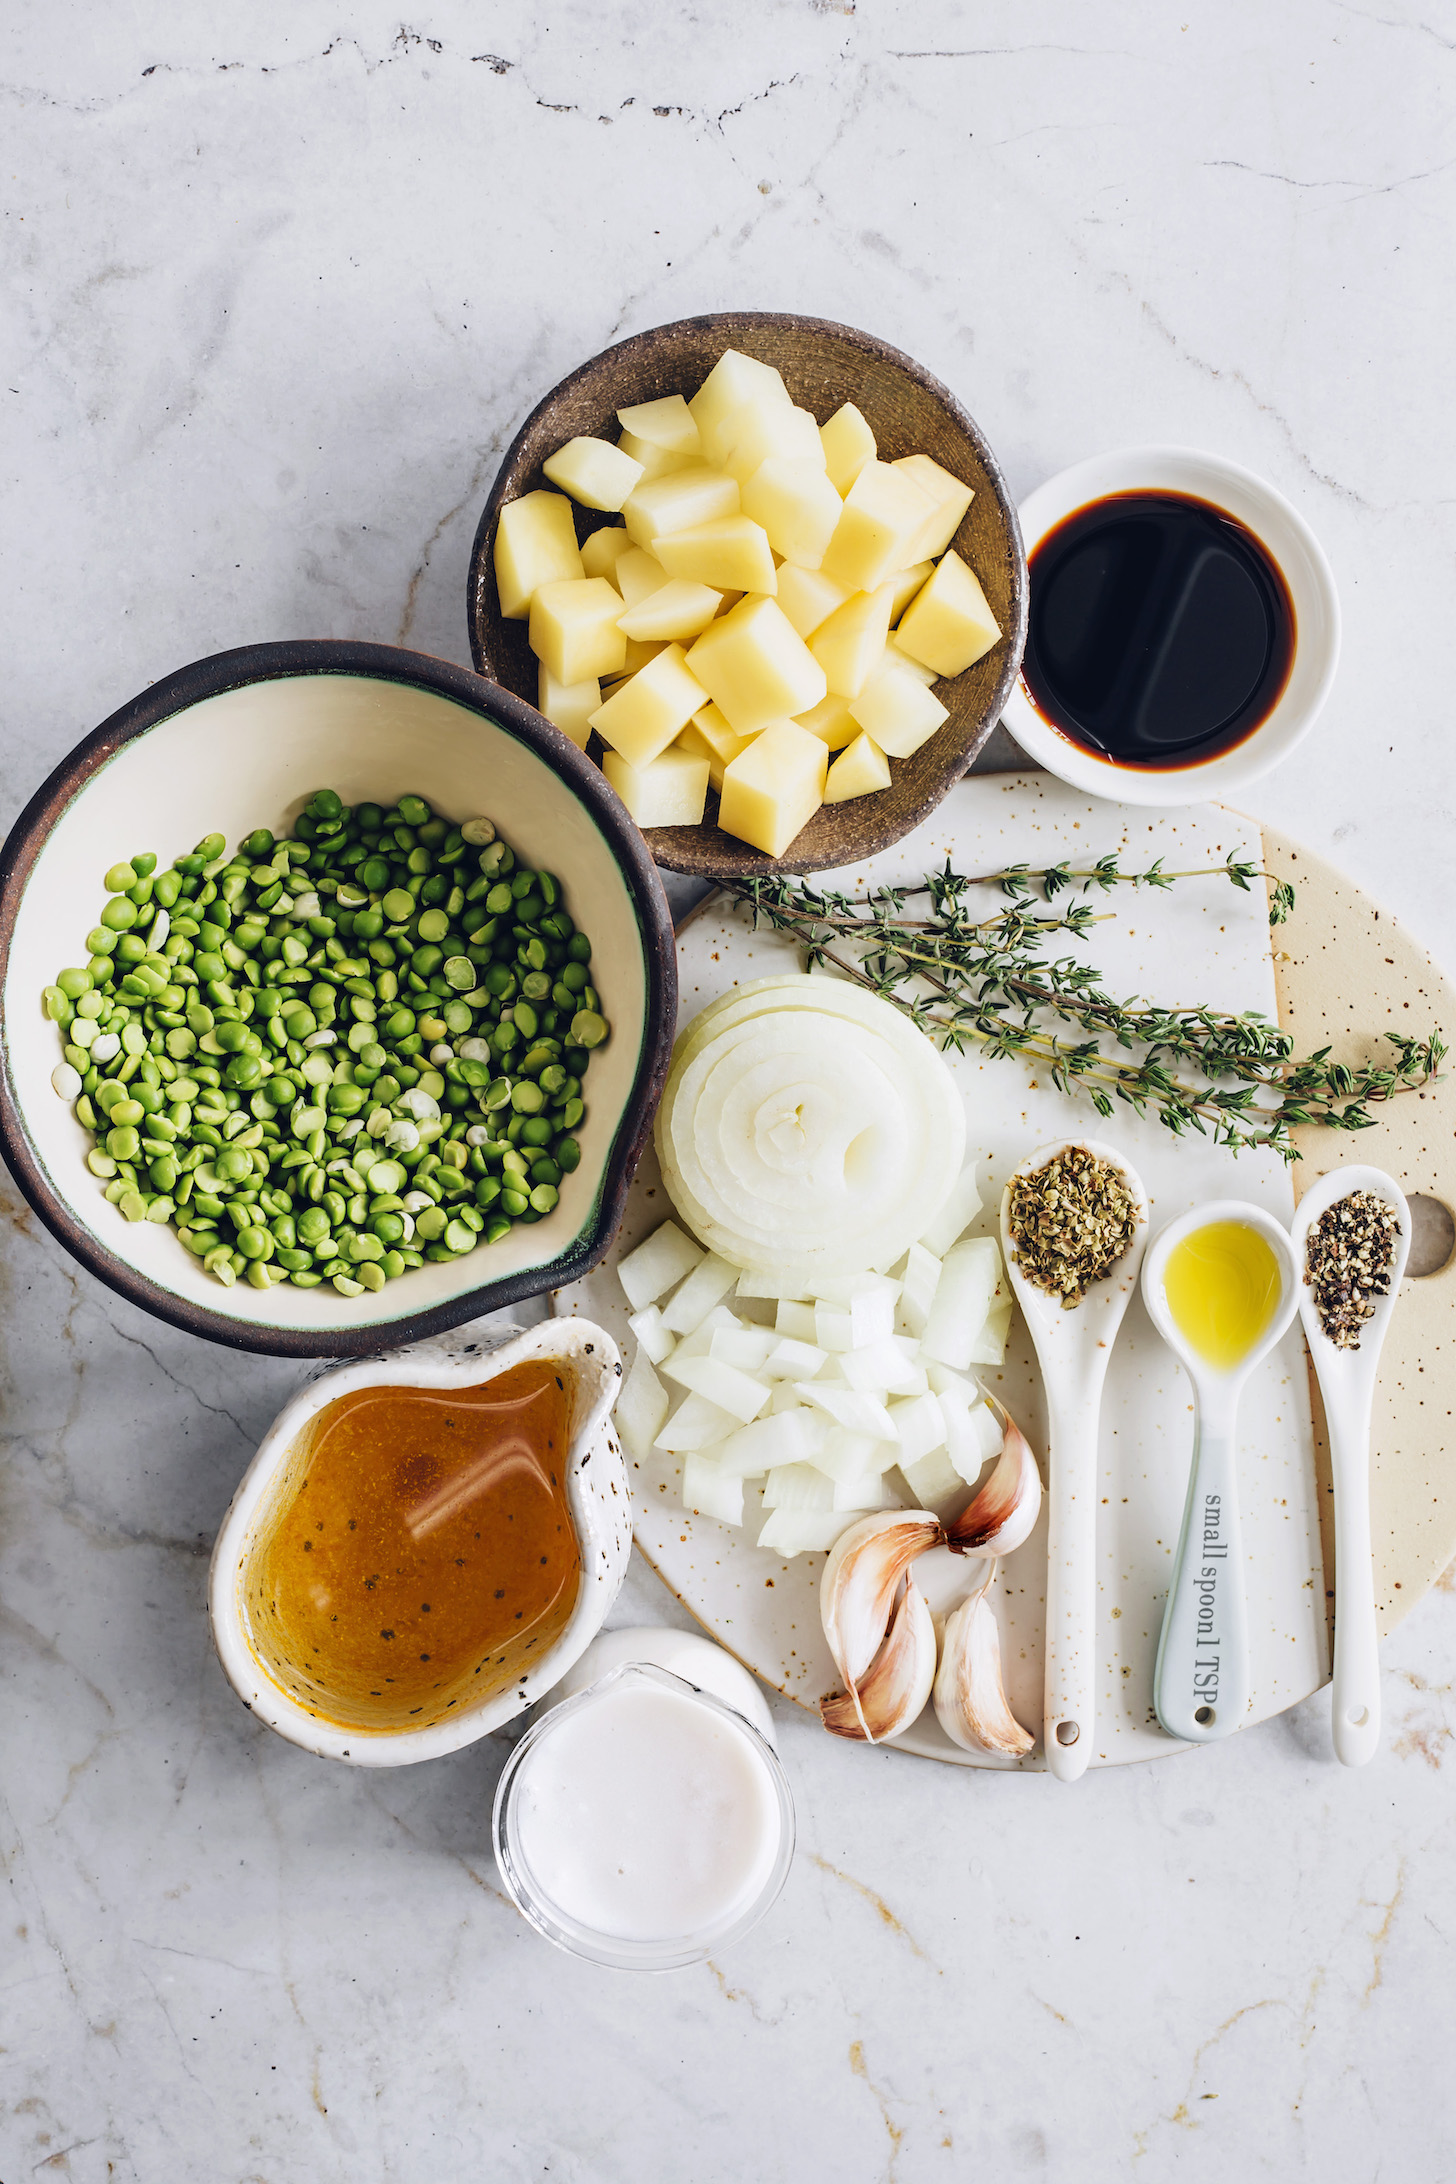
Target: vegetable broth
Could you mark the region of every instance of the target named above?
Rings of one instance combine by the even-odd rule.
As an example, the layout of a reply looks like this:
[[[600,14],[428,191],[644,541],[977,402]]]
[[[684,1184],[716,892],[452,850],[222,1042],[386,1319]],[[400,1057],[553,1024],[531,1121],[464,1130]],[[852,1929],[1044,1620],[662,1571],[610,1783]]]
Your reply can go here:
[[[322,1719],[370,1733],[427,1726],[510,1685],[555,1641],[571,1616],[580,1584],[581,1555],[564,1489],[573,1393],[570,1375],[550,1360],[531,1360],[479,1386],[454,1389],[372,1387],[343,1396],[324,1410],[301,1441],[241,1576],[250,1641],[262,1665],[291,1698]]]
[[[1268,718],[1283,692],[1293,661],[1296,633],[1294,607],[1282,572],[1256,535],[1215,504],[1171,491],[1113,494],[1075,511],[1040,541],[1030,558],[1030,624],[1022,676],[1035,707],[1054,727],[1080,745],[1118,764],[1159,768],[1201,763],[1239,744]]]

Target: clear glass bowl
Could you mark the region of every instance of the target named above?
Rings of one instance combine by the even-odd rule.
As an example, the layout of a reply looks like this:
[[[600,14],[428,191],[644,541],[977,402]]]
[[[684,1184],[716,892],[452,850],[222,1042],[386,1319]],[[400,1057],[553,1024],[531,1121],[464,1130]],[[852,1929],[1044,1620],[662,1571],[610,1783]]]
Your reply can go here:
[[[494,1803],[493,1828],[495,1854],[503,1883],[520,1912],[547,1940],[580,1959],[612,1968],[664,1972],[692,1965],[738,1941],[757,1925],[781,1893],[794,1855],[795,1815],[789,1786],[778,1756],[758,1731],[734,1708],[675,1674],[649,1663],[629,1663],[608,1673],[584,1691],[544,1712],[516,1747],[500,1778]],[[747,1742],[766,1779],[780,1827],[777,1848],[763,1882],[749,1901],[736,1904],[719,1920],[694,1931],[637,1940],[603,1934],[554,1903],[532,1871],[521,1840],[516,1797],[526,1763],[537,1746],[572,1716],[596,1705],[604,1694],[634,1681],[657,1685],[726,1722]]]

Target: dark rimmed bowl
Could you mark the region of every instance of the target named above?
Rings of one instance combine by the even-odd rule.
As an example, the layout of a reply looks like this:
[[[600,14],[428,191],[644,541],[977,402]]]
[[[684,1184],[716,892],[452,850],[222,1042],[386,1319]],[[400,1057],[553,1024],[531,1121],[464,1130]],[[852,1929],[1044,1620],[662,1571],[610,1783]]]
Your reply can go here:
[[[466,595],[473,657],[480,672],[534,703],[538,675],[523,621],[508,621],[499,614],[493,571],[494,537],[502,505],[546,484],[541,465],[573,435],[616,437],[617,409],[677,392],[692,394],[724,351],[734,347],[779,369],[795,401],[823,422],[848,400],[865,414],[886,461],[922,451],[975,488],[975,496],[952,544],[976,571],[1004,635],[1001,644],[960,676],[935,686],[951,717],[910,759],[891,761],[892,784],[877,795],[821,808],[780,860],[765,856],[715,826],[716,795],[702,827],[649,829],[646,838],[660,866],[712,880],[733,873],[808,872],[862,861],[899,839],[928,816],[985,744],[1016,681],[1026,634],[1028,583],[1017,514],[998,463],[978,427],[947,388],[906,354],[855,328],[791,314],[726,312],[678,321],[637,334],[594,357],[554,388],[531,413],[505,456],[477,528]],[[618,519],[575,510],[580,535]]]
[[[86,1267],[127,1299],[175,1326],[236,1348],[275,1355],[356,1356],[415,1341],[580,1277],[607,1251],[665,1079],[676,1022],[676,963],[669,907],[641,835],[596,767],[527,704],[467,670],[408,651],[365,643],[315,641],[245,647],[200,661],[153,685],[80,742],[28,804],[0,854],[0,1149],[27,1200],[58,1240]],[[448,1264],[429,1264],[351,1300],[331,1289],[223,1287],[189,1255],[170,1228],[126,1221],[84,1164],[91,1140],[49,1081],[62,1052],[59,1032],[42,1013],[41,992],[64,964],[86,961],[85,937],[104,902],[103,873],[122,856],[153,848],[164,864],[216,828],[233,844],[256,825],[281,830],[315,789],[327,784],[352,802],[418,793],[451,818],[489,815],[523,860],[561,875],[570,914],[593,941],[594,975],[614,1031],[586,1078],[581,1162],[550,1215]]]

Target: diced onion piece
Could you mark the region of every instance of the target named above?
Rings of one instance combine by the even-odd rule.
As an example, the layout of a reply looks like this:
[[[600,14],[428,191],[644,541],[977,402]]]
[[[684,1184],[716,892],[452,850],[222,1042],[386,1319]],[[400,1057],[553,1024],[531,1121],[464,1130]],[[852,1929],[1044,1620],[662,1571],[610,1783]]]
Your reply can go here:
[[[833,1507],[839,1511],[855,1509],[866,1513],[903,1506],[903,1497],[894,1489],[887,1472],[859,1474],[835,1483],[833,1487]]]
[[[787,1337],[777,1338],[763,1362],[762,1370],[771,1379],[812,1380],[827,1362],[827,1354],[812,1343]]]
[[[732,1286],[736,1270],[725,1260],[710,1252],[693,1269],[664,1310],[663,1321],[669,1331],[681,1334],[691,1333]]]
[[[706,1357],[711,1354],[713,1337],[720,1330],[734,1331],[741,1325],[726,1306],[720,1304],[713,1307],[693,1331],[681,1339],[673,1354],[682,1357]]]
[[[923,1335],[941,1272],[941,1260],[918,1242],[911,1246],[905,1262],[899,1308],[900,1317],[911,1334]]]
[[[964,1491],[964,1482],[944,1449],[938,1449],[909,1464],[902,1464],[901,1469],[919,1506],[934,1509]]]
[[[708,1354],[710,1358],[736,1367],[747,1373],[764,1375],[768,1357],[777,1344],[773,1330],[737,1325],[731,1328],[716,1328],[712,1335]],[[786,1374],[777,1377],[790,1377]]]
[[[663,1367],[665,1375],[727,1413],[740,1424],[749,1423],[766,1405],[770,1396],[767,1385],[735,1367],[707,1357],[684,1358],[679,1350]]]
[[[671,1453],[700,1452],[728,1439],[732,1435],[736,1422],[732,1416],[699,1394],[689,1393],[665,1426],[661,1427],[652,1444],[654,1448]]]
[[[691,1453],[685,1456],[682,1471],[682,1497],[684,1506],[696,1515],[712,1517],[730,1525],[742,1526],[744,1492],[742,1479],[726,1473],[711,1459],[701,1454]]]
[[[815,1340],[818,1347],[827,1352],[836,1353],[848,1352],[855,1347],[854,1327],[849,1309],[836,1306],[819,1304],[815,1308]]]
[[[983,1323],[972,1343],[967,1362],[971,1364],[1000,1364],[1003,1360],[1012,1312],[1012,1299],[1005,1290],[1004,1277]]]
[[[618,1280],[635,1312],[649,1305],[692,1270],[705,1257],[701,1248],[690,1240],[674,1222],[668,1220],[617,1265]]]
[[[851,1432],[843,1427],[829,1427],[818,1451],[811,1459],[817,1468],[836,1481],[870,1474],[881,1475],[899,1461],[898,1443]]]
[[[941,1258],[959,1238],[981,1207],[982,1202],[976,1180],[976,1164],[974,1160],[964,1168],[939,1211],[918,1240],[928,1252]]]
[[[946,1444],[946,1424],[937,1397],[928,1392],[924,1395],[896,1402],[888,1407],[899,1449],[901,1466],[905,1468]]]
[[[916,1396],[924,1393],[929,1385],[925,1372],[892,1338],[869,1344],[847,1353],[838,1361],[841,1375],[850,1387],[882,1395],[889,1394]]]
[[[679,1043],[656,1126],[666,1188],[684,1219],[715,1253],[744,1267],[772,1267],[787,1286],[850,1267],[885,1268],[941,1205],[960,1171],[965,1126],[960,1099],[944,1061],[928,1039],[888,1004],[844,982],[801,977],[745,989],[699,1019]]]
[[[671,1353],[676,1344],[673,1335],[663,1327],[660,1309],[655,1305],[649,1305],[629,1317],[628,1324],[641,1350],[654,1365],[661,1364]]]
[[[835,1483],[821,1472],[805,1463],[795,1463],[776,1467],[769,1472],[763,1491],[764,1509],[829,1510],[835,1506]]]
[[[975,1238],[954,1245],[944,1259],[930,1312],[921,1339],[922,1353],[952,1367],[963,1368],[971,1362],[971,1349],[984,1322],[1000,1275],[999,1251],[993,1238]]]
[[[618,1393],[614,1412],[615,1424],[623,1446],[630,1457],[639,1462],[646,1457],[666,1419],[670,1400],[644,1350],[640,1350]]]
[[[989,1405],[983,1401],[968,1402],[957,1390],[944,1389],[934,1397],[940,1407],[946,1428],[946,1454],[964,1482],[974,1484],[988,1459],[999,1454],[1003,1443],[1002,1429]]]
[[[815,1381],[793,1383],[801,1400],[823,1410],[833,1423],[875,1440],[897,1441],[897,1437],[890,1410],[874,1396],[845,1388],[838,1388]]]
[[[827,1434],[824,1420],[796,1404],[795,1408],[775,1415],[763,1416],[731,1434],[717,1453],[721,1468],[738,1476],[755,1477],[775,1467],[815,1462]]]
[[[882,1295],[893,1306],[899,1295],[900,1284],[887,1275],[867,1272],[848,1275],[821,1275],[816,1279],[815,1294],[817,1301],[848,1306],[860,1299]]]
[[[758,1547],[771,1550],[787,1560],[802,1552],[827,1552],[848,1527],[859,1520],[860,1512],[807,1512],[776,1510],[770,1513],[758,1537]]]
[[[762,1300],[800,1303],[805,1295],[801,1278],[796,1275],[786,1279],[781,1273],[771,1268],[747,1268],[739,1275],[735,1294],[746,1300]],[[804,1306],[809,1311],[812,1322],[812,1307]]]
[[[782,1299],[778,1303],[774,1322],[776,1330],[782,1335],[808,1344],[813,1344],[816,1324],[813,1305]]]

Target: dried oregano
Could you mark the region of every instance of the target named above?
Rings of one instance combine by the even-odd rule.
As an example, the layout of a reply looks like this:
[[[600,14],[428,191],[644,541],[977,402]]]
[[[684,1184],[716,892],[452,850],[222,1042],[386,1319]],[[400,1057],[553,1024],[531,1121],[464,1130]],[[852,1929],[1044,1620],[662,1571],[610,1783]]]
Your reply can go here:
[[[1136,1209],[1120,1172],[1081,1145],[1064,1148],[1046,1164],[1012,1183],[1007,1220],[1016,1247],[1018,1270],[1036,1286],[1060,1298],[1064,1309],[1079,1303],[1090,1285],[1108,1274],[1127,1252],[1136,1228]]]

